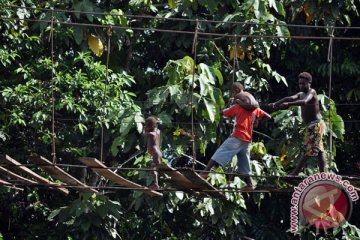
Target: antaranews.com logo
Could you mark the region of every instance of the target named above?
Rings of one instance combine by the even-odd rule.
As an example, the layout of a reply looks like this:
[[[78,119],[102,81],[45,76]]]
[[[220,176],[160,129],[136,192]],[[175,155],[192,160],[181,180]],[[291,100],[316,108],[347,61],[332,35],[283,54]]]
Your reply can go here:
[[[294,187],[294,193],[292,194],[290,214],[290,231],[293,233],[297,233],[301,229],[308,226],[325,231],[335,228],[339,226],[349,219],[352,209],[352,202],[357,201],[359,198],[358,193],[348,180],[342,180],[342,176],[337,175],[333,173],[323,173],[325,172],[312,175],[304,179],[298,186]]]

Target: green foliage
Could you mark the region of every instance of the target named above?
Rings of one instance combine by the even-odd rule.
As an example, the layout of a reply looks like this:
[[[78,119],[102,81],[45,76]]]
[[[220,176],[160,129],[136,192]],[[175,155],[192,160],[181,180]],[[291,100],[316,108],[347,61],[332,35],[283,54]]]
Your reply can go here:
[[[352,225],[347,222],[345,222],[345,223],[336,228],[323,232],[315,231],[309,228],[303,229],[305,230],[301,233],[301,237],[304,239],[315,240],[315,239],[324,240],[332,239],[339,240],[345,240],[360,239],[360,229],[356,226]]]
[[[55,98],[54,107],[56,112],[65,119],[69,117],[75,122],[71,124],[62,125],[57,132],[57,137],[63,141],[67,139],[72,140],[74,133],[85,135],[89,142],[96,144],[97,135],[92,136],[95,127],[99,128],[103,125],[106,129],[121,124],[119,130],[122,135],[115,139],[113,145],[113,154],[117,155],[119,146],[125,149],[124,142],[128,143],[133,142],[128,148],[134,146],[134,142],[130,137],[125,142],[124,137],[133,129],[137,129],[138,133],[142,131],[139,120],[141,117],[141,111],[133,102],[134,93],[121,89],[131,86],[134,82],[133,78],[125,73],[115,73],[108,69],[108,77],[106,80],[106,67],[99,62],[93,62],[89,52],[84,52],[77,55],[74,59],[72,67],[61,64],[56,70],[55,78],[53,83],[39,78],[38,74],[50,68],[50,59],[40,59],[38,63],[33,64],[18,68],[16,72],[28,81],[23,84],[18,84],[14,86],[5,88],[2,93],[6,108],[9,127],[21,125],[31,127],[37,130],[36,136],[38,136],[40,142],[49,144],[50,140],[50,133],[46,125],[50,123],[51,119],[51,103],[52,93]],[[73,57],[68,52],[64,54],[63,58]],[[118,135],[117,131],[110,131],[113,132]],[[121,118],[124,119],[120,124]]]
[[[58,239],[64,239],[64,237],[71,237],[75,239],[116,239],[120,237],[118,230],[122,221],[125,221],[124,215],[124,211],[119,202],[109,200],[107,197],[93,194],[83,193],[78,199],[74,201],[68,206],[54,210],[47,218],[51,221],[57,219],[57,223],[61,225],[59,227],[63,231],[59,231],[56,237]]]
[[[167,81],[166,85],[152,89],[147,92],[148,99],[147,104],[147,108],[152,109],[152,114],[156,115],[164,124],[168,123],[167,119],[171,120],[175,114],[179,114],[184,117],[178,119],[179,123],[185,121],[191,117],[191,108],[194,112],[194,121],[204,122],[195,128],[195,135],[199,137],[202,143],[206,146],[207,143],[215,141],[216,137],[215,132],[210,130],[215,128],[207,123],[208,122],[217,125],[220,120],[220,111],[224,106],[224,101],[222,95],[222,91],[216,87],[223,83],[223,78],[221,73],[217,67],[211,67],[203,63],[194,66],[194,61],[191,57],[187,56],[178,60],[170,60],[164,68],[164,72],[167,77]],[[204,147],[201,151],[205,151]]]
[[[302,141],[302,136],[300,132],[299,134],[299,129],[301,125],[302,121],[301,115],[299,107],[292,107],[287,110],[282,110],[274,112],[272,115],[275,124],[279,126],[272,131],[272,135],[276,140],[270,143],[270,147],[271,146],[275,147],[278,153],[280,153],[284,145],[286,146],[286,154],[287,158],[292,159],[296,159],[300,152],[300,148]]]
[[[291,10],[292,18],[295,18],[298,14],[298,12],[303,11],[306,16],[306,23],[316,22],[315,23],[323,22],[325,26],[334,26],[338,20],[341,24],[346,24],[351,25],[350,14],[358,16],[358,12],[355,1],[351,0],[342,1],[340,0],[332,1],[326,0],[314,1],[304,0],[295,2],[286,0],[285,3],[291,6]],[[331,28],[328,29],[329,33],[331,33]],[[346,12],[346,14],[341,14],[342,12]]]
[[[328,131],[326,132],[331,132],[333,137],[339,139],[340,141],[344,141],[345,128],[343,119],[337,114],[335,102],[331,99],[330,99],[325,95],[319,95],[319,100],[323,109],[322,114],[327,125]]]
[[[255,159],[258,160],[263,158],[266,153],[267,155],[267,150],[263,142],[252,142],[250,146],[250,153],[251,159]]]

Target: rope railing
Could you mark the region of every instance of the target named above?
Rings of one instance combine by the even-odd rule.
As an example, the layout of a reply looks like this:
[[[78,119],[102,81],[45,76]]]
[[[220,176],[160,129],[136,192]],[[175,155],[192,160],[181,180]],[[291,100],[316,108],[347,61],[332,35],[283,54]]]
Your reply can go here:
[[[53,11],[51,11],[51,26],[49,38],[49,42],[51,42],[51,101],[52,109],[51,122],[52,120],[51,129],[51,133],[52,151],[51,156],[52,154],[52,159],[53,163],[56,163],[56,142],[55,123],[55,96],[54,91],[55,87],[54,70],[55,72],[54,63],[54,20]]]
[[[196,150],[195,141],[194,117],[194,106],[193,108],[194,100],[195,78],[196,71],[197,57],[197,49],[198,37],[198,33],[200,29],[200,26],[197,20],[194,36],[192,48],[192,52],[194,61],[194,63],[192,67],[192,80],[190,105],[191,111],[191,132],[192,140],[191,138],[192,148],[192,153],[193,157],[192,164],[193,169],[195,169]]]
[[[328,29],[328,26],[316,25],[293,24],[279,23],[270,23],[266,22],[262,23],[251,22],[231,21],[227,21],[204,19],[192,19],[169,17],[163,17],[146,15],[128,14],[120,14],[99,12],[89,11],[82,11],[59,9],[53,9],[33,7],[0,4],[3,8],[13,8],[18,9],[18,8],[30,10],[45,11],[53,11],[59,13],[84,14],[88,14],[100,16],[111,16],[120,17],[118,16],[124,17],[123,16],[131,18],[152,19],[168,21],[188,22],[193,23],[199,22],[200,23],[204,23],[227,24],[234,24],[238,25],[240,24],[247,25],[270,26],[283,26],[297,28],[303,28],[324,29]],[[360,27],[348,26],[337,26],[332,29],[346,30],[350,29],[359,30]]]
[[[311,40],[328,40],[331,38],[328,36],[302,36],[296,35],[290,36],[268,35],[259,35],[243,34],[239,34],[238,37],[245,38],[281,39],[288,39]],[[159,32],[174,33],[194,35],[194,31],[189,31],[168,29],[164,29],[145,27],[129,27],[112,25],[113,29],[121,29],[139,31],[150,31]],[[56,21],[57,24],[64,25],[84,27],[89,27],[106,28],[109,26],[107,25],[98,24],[82,23],[67,22],[61,21]],[[0,19],[5,20],[25,21],[34,22],[41,22],[50,23],[50,20],[43,20],[27,18],[1,17],[1,15]],[[218,33],[198,32],[198,35],[212,37],[220,37],[233,38],[233,34],[222,33]],[[333,40],[360,40],[360,37],[333,37]],[[199,39],[200,40],[210,40],[208,39]]]
[[[148,188],[146,187],[124,187],[116,185],[112,186],[101,186],[89,185],[85,186],[71,185],[60,184],[56,185],[46,184],[28,184],[18,183],[14,182],[9,184],[0,182],[0,186],[28,187],[50,188],[53,189],[61,188],[72,189],[88,189],[90,188],[100,190],[137,190],[141,191]],[[214,192],[227,192],[231,193],[250,192],[244,189],[235,187],[220,187],[216,190],[204,189],[194,189],[195,192],[207,193]],[[291,194],[294,190],[287,188],[270,188],[266,189],[266,187],[262,187],[262,189],[258,190],[253,190],[251,192],[262,193],[260,192],[267,193],[273,192],[275,193],[280,192]],[[193,189],[188,188],[170,187],[161,187],[155,191],[162,192],[172,192],[183,191],[185,192]],[[107,194],[104,191],[103,194]]]
[[[293,187],[279,187],[271,185],[264,185],[258,184],[258,190],[256,189],[250,191],[240,187],[223,186],[217,187],[214,190],[197,188],[196,189],[176,187],[161,187],[155,191],[164,192],[170,192],[183,191],[185,192],[191,190],[204,193],[209,192],[232,192],[239,193],[243,192],[268,193],[275,193],[282,192],[290,194],[294,193]],[[108,186],[88,185],[84,186],[63,184],[57,184],[35,183],[21,183],[20,179],[19,181],[14,180],[9,183],[0,182],[0,186],[30,187],[48,188],[55,189],[60,188],[83,189],[89,189],[89,188],[101,190],[139,190],[143,190],[148,188],[146,186],[138,187],[126,187],[120,186],[116,184],[112,186]],[[343,180],[353,180],[350,178],[343,178]],[[355,187],[354,190],[359,192],[360,189]],[[105,192],[103,191],[103,195]]]

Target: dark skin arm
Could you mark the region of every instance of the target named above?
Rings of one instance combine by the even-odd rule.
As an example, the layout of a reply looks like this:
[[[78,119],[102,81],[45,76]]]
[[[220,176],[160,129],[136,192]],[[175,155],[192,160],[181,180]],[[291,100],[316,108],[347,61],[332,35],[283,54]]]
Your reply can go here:
[[[311,101],[314,96],[314,92],[312,91],[311,91],[307,94],[301,99],[286,103],[282,103],[285,104],[288,106],[303,106],[307,104]]]
[[[283,104],[283,103],[287,103],[297,101],[295,100],[299,99],[300,94],[298,93],[292,96],[286,97],[285,97],[276,102],[272,103],[269,103],[269,106],[273,108],[277,108]]]

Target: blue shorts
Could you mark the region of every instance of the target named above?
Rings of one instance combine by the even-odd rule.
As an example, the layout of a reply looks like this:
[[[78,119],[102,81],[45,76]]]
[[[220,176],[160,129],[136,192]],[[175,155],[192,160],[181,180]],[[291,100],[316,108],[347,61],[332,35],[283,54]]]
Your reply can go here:
[[[211,159],[218,163],[219,165],[224,166],[228,164],[232,159],[234,155],[237,155],[237,171],[241,174],[251,174],[250,161],[250,142],[243,141],[237,138],[233,137],[228,137],[216,151],[212,157]]]

